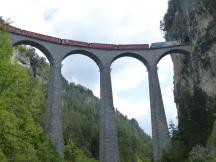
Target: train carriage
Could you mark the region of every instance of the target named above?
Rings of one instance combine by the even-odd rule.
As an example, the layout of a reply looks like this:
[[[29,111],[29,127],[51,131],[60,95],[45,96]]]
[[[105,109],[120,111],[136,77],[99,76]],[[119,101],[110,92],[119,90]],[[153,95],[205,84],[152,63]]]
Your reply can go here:
[[[160,42],[152,43],[150,47],[151,48],[159,48],[168,47],[172,46],[181,45],[181,43],[177,41],[169,41],[167,42]]]

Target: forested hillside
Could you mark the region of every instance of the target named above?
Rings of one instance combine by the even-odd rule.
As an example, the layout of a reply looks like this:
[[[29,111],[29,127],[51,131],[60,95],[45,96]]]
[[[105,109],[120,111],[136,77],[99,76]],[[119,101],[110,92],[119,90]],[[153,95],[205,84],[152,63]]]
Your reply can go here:
[[[0,114],[0,161],[3,162],[11,161],[20,162],[63,162],[59,157],[52,146],[49,141],[44,135],[43,129],[46,107],[48,74],[49,66],[44,59],[34,55],[35,63],[33,64],[29,58],[29,47],[20,46],[13,50],[9,45],[9,38],[6,32],[0,31]],[[65,162],[98,162],[99,150],[99,99],[94,96],[92,91],[80,85],[76,85],[73,83],[69,83],[63,79],[64,93],[64,103],[63,122],[65,146]],[[152,162],[152,157],[151,138],[143,132],[135,119],[128,119],[120,113],[116,112],[120,150],[121,162]]]
[[[99,147],[99,99],[94,96],[91,90],[85,88],[79,85],[75,85],[74,83],[67,83],[65,80],[64,84],[65,88],[64,107],[63,120],[64,118],[64,135],[66,146],[66,157],[71,148],[67,144],[73,143],[75,147],[76,147],[82,150],[84,154],[95,159],[98,159]],[[134,119],[129,120],[119,112],[117,111],[116,115],[118,132],[118,136],[120,148],[120,154],[121,162],[150,162],[152,158],[151,140],[149,136],[147,136],[139,126],[136,120]]]
[[[36,162],[45,161],[47,162],[60,161],[60,160],[52,146],[44,136],[43,134],[43,130],[40,124],[41,122],[41,112],[43,112],[46,99],[42,83],[39,79],[35,79],[29,69],[27,69],[19,65],[16,62],[12,63],[10,58],[12,54],[13,49],[9,45],[9,40],[8,36],[4,31],[0,31],[0,57],[1,55],[0,64],[0,161],[3,162],[11,161],[18,162]]]

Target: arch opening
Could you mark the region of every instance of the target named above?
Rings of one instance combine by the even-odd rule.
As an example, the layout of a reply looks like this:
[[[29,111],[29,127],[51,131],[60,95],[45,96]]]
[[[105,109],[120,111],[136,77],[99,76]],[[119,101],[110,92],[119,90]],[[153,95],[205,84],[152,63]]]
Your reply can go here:
[[[70,52],[64,56],[62,61],[66,59],[68,56],[76,54],[82,55],[86,56],[92,60],[97,64],[98,68],[100,68],[101,64],[101,62],[99,58],[93,53],[86,50],[74,50]]]
[[[65,159],[69,161],[74,160],[69,156],[67,156],[67,150],[70,155],[70,150],[66,149],[75,146],[79,151],[79,152],[83,152],[83,161],[90,161],[90,159],[99,159],[99,114],[100,106],[99,102],[100,88],[99,69],[97,65],[94,60],[85,55],[73,52],[73,54],[67,56],[62,62],[62,67],[61,71],[64,78],[64,84],[63,82],[64,91],[64,95],[63,100],[64,104],[63,115],[63,128],[65,144]]]
[[[190,51],[179,49],[171,49],[173,50],[169,50],[165,52],[158,58],[157,63],[158,64],[162,58],[166,56],[166,55],[175,54],[179,55],[179,56],[183,55],[187,57],[190,57]]]
[[[111,62],[112,63],[119,59],[123,57],[127,57],[136,59],[142,62],[146,67],[148,70],[149,65],[147,61],[148,60],[146,60],[138,54],[134,53],[126,52],[125,53],[121,53],[119,54],[114,58],[113,59]]]
[[[36,50],[41,52],[37,52],[40,54],[43,53],[43,55],[45,55],[47,59],[48,59],[50,64],[54,63],[53,62],[53,58],[51,54],[47,48],[40,44],[36,42],[28,40],[23,40],[16,42],[12,45],[15,47],[20,45],[24,45],[34,47],[36,49],[38,49]]]
[[[181,71],[177,69],[181,69],[182,64],[179,64],[179,60],[181,60],[190,61],[187,59],[190,59],[189,51],[181,50],[176,50],[174,51],[169,51],[163,54],[163,55],[158,61],[157,68],[158,66],[158,71],[159,79],[162,95],[164,106],[168,127],[173,129],[174,126],[174,128],[178,128],[178,113],[176,105],[174,98],[174,86],[176,86],[176,81],[179,79],[178,76],[181,76]],[[175,78],[174,75],[174,67],[175,69]],[[176,66],[175,68],[173,64],[177,65]],[[171,134],[172,130],[170,130]]]
[[[141,150],[143,151],[141,154],[143,157],[151,159],[150,155],[145,153],[149,152],[151,155],[151,139],[149,135],[151,135],[151,118],[149,98],[148,75],[147,70],[141,61],[134,58],[128,56],[124,57],[123,58],[117,59],[112,63],[111,70],[111,75],[113,91],[114,106],[116,110],[117,118],[117,125],[119,144],[121,161],[138,161],[137,157],[140,157],[132,153],[133,149],[137,149],[138,154]],[[144,146],[143,141],[137,140],[142,137],[146,139],[145,143],[148,144]],[[137,139],[134,138],[134,134],[138,133]],[[129,124],[126,127],[124,124],[124,122]],[[125,150],[129,150],[126,154]],[[146,132],[147,134],[143,133]]]

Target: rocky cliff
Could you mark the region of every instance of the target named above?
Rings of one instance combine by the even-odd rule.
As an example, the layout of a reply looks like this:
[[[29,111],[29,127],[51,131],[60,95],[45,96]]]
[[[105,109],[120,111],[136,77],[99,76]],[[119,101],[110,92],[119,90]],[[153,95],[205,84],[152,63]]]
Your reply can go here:
[[[216,83],[216,0],[169,0],[168,10],[164,17],[163,22],[161,22],[161,28],[165,33],[165,38],[168,40],[177,40],[183,43],[192,43],[192,52],[190,57],[186,57],[181,54],[177,54],[171,55],[174,66],[174,94],[178,112],[179,124],[178,129],[181,139],[185,145],[189,145],[184,154],[185,158],[188,152],[192,150],[192,148],[199,148],[194,145],[206,145],[211,132],[214,132],[213,126],[215,109]]]
[[[18,46],[15,48],[13,48],[13,52],[11,58],[11,62],[14,63],[16,62],[17,63],[23,67],[29,69],[31,69],[32,73],[33,73],[34,77],[38,76],[47,80],[49,79],[49,65],[47,62],[45,57],[41,57],[36,53],[35,49],[31,47],[22,46]],[[31,53],[30,51],[31,49]]]
[[[172,55],[172,59],[174,64],[174,80],[175,90],[176,94],[179,94],[180,90],[186,88],[192,90],[194,86],[199,86],[206,94],[211,96],[216,94],[216,9],[216,4],[214,0],[181,0],[183,1],[175,0],[171,0],[169,3],[169,8],[167,13],[164,18],[164,24],[162,24],[162,27],[165,32],[165,36],[167,40],[179,40],[184,43],[191,42],[193,45],[192,52],[190,60],[181,55]]]

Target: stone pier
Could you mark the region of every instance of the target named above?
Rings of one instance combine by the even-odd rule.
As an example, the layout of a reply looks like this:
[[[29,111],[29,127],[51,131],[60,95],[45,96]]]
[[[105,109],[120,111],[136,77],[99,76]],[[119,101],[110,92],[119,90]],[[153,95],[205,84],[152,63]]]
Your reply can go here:
[[[148,68],[149,80],[149,85],[150,101],[152,130],[153,151],[154,158],[154,162],[157,162],[161,157],[163,152],[167,150],[169,148],[170,144],[170,140],[168,128],[166,118],[163,102],[161,92],[158,76],[157,70],[157,66],[156,65],[154,66],[150,66],[149,70]]]
[[[100,100],[101,104],[100,111],[100,146],[99,150],[100,150],[99,154],[100,158],[100,162],[120,162],[119,155],[119,149],[118,144],[116,127],[115,118],[115,113],[113,105],[112,87],[111,82],[110,67],[109,65],[105,65],[101,67],[100,72]]]

